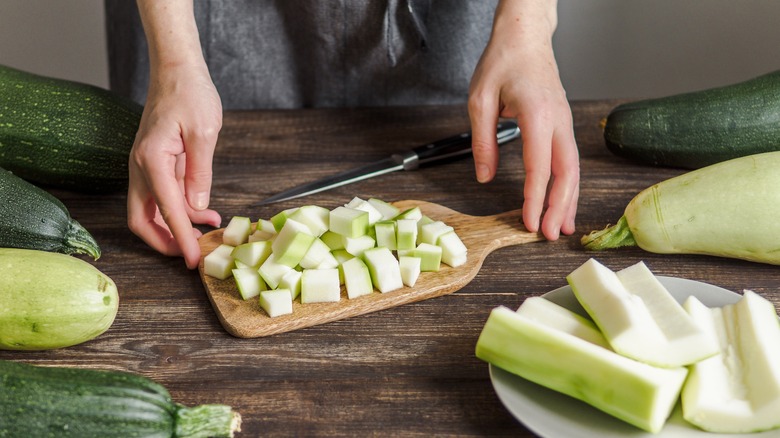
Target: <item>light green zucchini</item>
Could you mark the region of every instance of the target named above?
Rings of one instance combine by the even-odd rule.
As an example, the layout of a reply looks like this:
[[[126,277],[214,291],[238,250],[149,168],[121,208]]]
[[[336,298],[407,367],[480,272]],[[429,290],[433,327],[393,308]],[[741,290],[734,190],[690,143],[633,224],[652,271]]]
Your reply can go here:
[[[69,255],[28,249],[0,248],[0,265],[2,272],[0,276],[0,349],[13,350],[45,350],[71,346],[85,342],[102,334],[111,326],[118,311],[119,298],[116,285],[110,278],[85,261]]]
[[[771,264],[780,264],[780,152],[767,152],[733,159],[688,172],[654,185],[642,191],[629,202],[623,215],[615,225],[582,236],[582,243],[587,249],[596,250],[626,246],[637,246],[649,252],[668,254],[701,254],[740,259]]]

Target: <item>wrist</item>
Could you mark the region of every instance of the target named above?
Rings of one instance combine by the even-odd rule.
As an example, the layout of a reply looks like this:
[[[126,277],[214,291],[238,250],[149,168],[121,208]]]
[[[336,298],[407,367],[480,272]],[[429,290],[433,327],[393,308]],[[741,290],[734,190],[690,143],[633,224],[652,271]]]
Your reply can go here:
[[[549,43],[557,26],[557,0],[501,0],[497,7],[493,27],[493,36],[498,37],[508,35],[520,44],[537,43]]]

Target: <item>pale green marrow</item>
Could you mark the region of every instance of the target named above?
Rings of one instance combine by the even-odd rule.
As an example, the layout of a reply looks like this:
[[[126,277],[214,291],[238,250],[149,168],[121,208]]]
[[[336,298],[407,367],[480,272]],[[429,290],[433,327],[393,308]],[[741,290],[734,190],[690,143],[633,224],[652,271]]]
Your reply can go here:
[[[661,182],[644,190],[631,200],[617,224],[600,231],[595,231],[583,237],[582,242],[587,249],[598,250],[623,246],[637,246],[650,252],[668,254],[702,254],[741,259],[772,264],[780,264],[780,167],[780,152],[770,152],[733,159],[689,172]]]
[[[88,341],[102,334],[111,326],[118,311],[119,298],[116,285],[113,280],[85,261],[75,257],[57,253],[23,249],[0,248],[0,338],[0,349],[15,350],[42,350],[68,347]]]

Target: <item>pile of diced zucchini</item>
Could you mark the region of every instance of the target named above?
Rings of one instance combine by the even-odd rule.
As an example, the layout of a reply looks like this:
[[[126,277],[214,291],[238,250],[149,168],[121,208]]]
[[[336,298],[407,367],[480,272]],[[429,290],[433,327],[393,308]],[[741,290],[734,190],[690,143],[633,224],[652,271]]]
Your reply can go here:
[[[292,313],[293,301],[299,297],[301,304],[340,301],[343,285],[349,300],[378,291],[383,293],[414,286],[421,272],[439,271],[442,263],[454,267],[464,264],[467,258],[467,248],[451,226],[427,216],[416,206],[402,211],[391,204],[376,198],[366,200],[356,197],[347,204],[330,209],[314,205],[306,205],[282,211],[268,219],[260,219],[253,223],[249,217],[234,216],[223,231],[223,243],[204,258],[204,274],[223,280],[233,278],[243,300],[258,298],[261,307],[272,317]]]

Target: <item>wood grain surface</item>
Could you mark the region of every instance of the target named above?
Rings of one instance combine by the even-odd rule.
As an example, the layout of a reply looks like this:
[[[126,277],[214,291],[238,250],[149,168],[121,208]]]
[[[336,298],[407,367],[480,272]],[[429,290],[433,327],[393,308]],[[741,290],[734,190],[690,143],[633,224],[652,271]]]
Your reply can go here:
[[[678,169],[645,167],[614,157],[605,147],[598,123],[617,102],[611,101],[571,102],[581,161],[581,181],[576,233],[559,239],[498,248],[486,257],[475,278],[453,293],[379,311],[265,337],[245,339],[227,333],[210,302],[197,270],[187,270],[181,258],[161,256],[127,230],[125,193],[98,196],[51,190],[100,243],[104,255],[94,265],[115,280],[120,292],[120,309],[112,328],[95,340],[66,349],[40,352],[0,352],[0,358],[41,365],[123,370],[149,377],[166,386],[176,401],[186,405],[223,402],[234,406],[244,418],[241,437],[492,436],[530,437],[534,436],[504,408],[492,388],[487,364],[474,357],[475,343],[491,309],[500,304],[515,308],[526,299],[566,285],[565,276],[592,256],[615,270],[643,260],[657,274],[702,281],[735,291],[751,288],[780,306],[780,269],[776,266],[705,256],[652,254],[633,247],[594,253],[581,248],[581,235],[615,222],[633,196],[647,186],[684,172]],[[283,189],[470,129],[466,106],[450,106],[226,112],[215,155],[211,207],[221,213],[224,225],[234,215],[261,217],[305,202],[332,208],[355,196],[431,202],[472,216],[490,216],[522,208],[524,174],[521,139],[503,145],[497,177],[485,185],[475,181],[473,160],[467,159],[416,172],[399,172],[292,201],[253,208],[248,206]],[[199,226],[205,234],[214,230]]]
[[[206,275],[203,268],[204,257],[222,243],[223,228],[207,233],[200,240],[202,254],[199,271],[205,290],[221,322],[228,332],[238,337],[249,338],[267,336],[360,315],[448,294],[459,290],[476,276],[486,257],[493,251],[501,247],[542,241],[544,237],[537,233],[528,232],[521,223],[521,210],[486,216],[474,216],[462,214],[440,205],[423,201],[405,200],[392,203],[402,211],[414,207],[419,207],[424,215],[452,226],[467,248],[469,254],[465,264],[455,268],[443,264],[438,272],[423,272],[413,287],[405,287],[384,293],[376,292],[350,300],[343,285],[340,302],[302,304],[297,298],[293,303],[293,313],[271,318],[261,309],[257,300],[243,300],[240,296],[233,278],[222,280]]]

